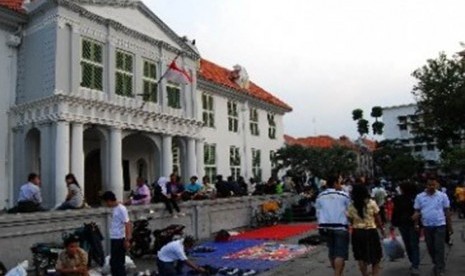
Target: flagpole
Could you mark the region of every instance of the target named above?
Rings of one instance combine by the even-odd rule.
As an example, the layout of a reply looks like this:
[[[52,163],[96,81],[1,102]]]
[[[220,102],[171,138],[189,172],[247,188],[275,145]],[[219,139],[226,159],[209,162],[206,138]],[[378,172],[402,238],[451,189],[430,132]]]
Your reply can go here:
[[[157,87],[157,89],[163,79],[167,76],[168,73],[171,69],[169,65],[168,68],[166,70],[159,79],[156,83]],[[181,56],[183,52],[181,51],[179,51],[177,55],[175,57],[170,63],[170,65],[174,62]],[[143,100],[143,104],[141,105],[140,109],[143,109],[146,103],[147,102]],[[148,93],[141,93],[143,94],[138,94],[138,96],[142,96],[142,97],[146,95]]]

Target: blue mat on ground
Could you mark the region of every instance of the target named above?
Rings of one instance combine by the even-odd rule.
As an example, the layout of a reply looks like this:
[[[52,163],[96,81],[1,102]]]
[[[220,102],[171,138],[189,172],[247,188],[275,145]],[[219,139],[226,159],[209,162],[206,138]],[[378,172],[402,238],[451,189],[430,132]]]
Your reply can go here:
[[[243,270],[252,269],[258,272],[262,272],[276,268],[284,263],[278,261],[256,260],[234,259],[209,258],[200,258],[196,259],[196,263],[200,265],[209,265],[215,267],[220,267],[237,268]]]
[[[222,259],[226,256],[243,250],[252,247],[260,245],[266,242],[265,240],[234,240],[232,241],[219,243],[215,242],[205,242],[198,246],[214,248],[215,252],[205,253],[191,253],[190,256],[195,258],[195,262],[199,265],[207,265],[218,268],[224,267],[233,268],[237,268],[243,270],[252,269],[256,271],[261,272],[276,268],[283,263],[278,261],[260,260],[236,259]]]
[[[220,259],[225,256],[245,249],[251,247],[257,246],[262,244],[267,241],[261,240],[234,240],[232,241],[219,243],[217,242],[206,242],[199,245],[199,246],[206,247],[214,248],[215,250],[214,252],[206,253],[191,253],[190,256],[197,258],[216,258]]]

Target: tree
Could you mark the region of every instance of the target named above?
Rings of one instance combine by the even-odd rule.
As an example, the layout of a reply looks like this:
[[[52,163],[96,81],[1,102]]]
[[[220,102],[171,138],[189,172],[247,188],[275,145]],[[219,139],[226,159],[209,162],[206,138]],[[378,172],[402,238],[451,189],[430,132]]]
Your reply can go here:
[[[363,110],[361,109],[356,109],[352,111],[352,119],[357,122],[357,132],[359,133],[360,137],[362,137],[369,134],[370,130],[369,125],[369,121],[363,118]],[[379,106],[374,106],[370,114],[375,120],[371,125],[373,134],[376,135],[383,135],[384,123],[379,121],[379,118],[381,118],[383,114],[383,109]]]
[[[441,167],[443,171],[450,173],[461,174],[464,172],[465,168],[465,149],[460,147],[454,147],[447,150],[449,151],[444,151],[441,155]]]
[[[440,53],[438,58],[434,59],[429,59],[426,64],[412,73],[412,76],[416,78],[418,82],[414,87],[412,92],[417,102],[418,108],[418,112],[422,117],[422,123],[418,131],[418,135],[422,136],[426,140],[433,140],[437,141],[438,148],[442,150],[447,150],[464,138],[465,124],[465,60],[457,55],[449,59],[445,53]]]
[[[378,148],[374,151],[373,156],[374,162],[378,172],[378,174],[397,180],[401,180],[410,178],[423,170],[424,166],[424,161],[420,158],[412,155],[410,150],[399,142],[394,140],[385,140],[378,143]]]
[[[382,117],[383,113],[383,111],[381,107],[380,106],[376,106],[372,108],[371,115],[375,120],[372,125],[372,130],[374,135],[382,135],[383,133],[384,123],[377,120]]]
[[[278,163],[277,170],[284,169],[290,170],[295,175],[301,175],[309,171],[314,175],[323,178],[339,173],[346,174],[352,174],[355,170],[357,166],[356,159],[356,154],[348,148],[337,146],[330,148],[304,147],[300,145],[290,145],[282,148],[277,151],[274,162]]]

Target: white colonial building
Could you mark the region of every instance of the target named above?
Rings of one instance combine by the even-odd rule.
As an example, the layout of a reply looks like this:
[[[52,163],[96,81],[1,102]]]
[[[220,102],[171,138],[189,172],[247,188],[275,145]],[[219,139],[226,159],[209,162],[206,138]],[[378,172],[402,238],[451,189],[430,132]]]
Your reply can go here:
[[[0,208],[14,205],[20,185],[24,183],[29,172],[41,173],[45,206],[50,207],[64,200],[66,193],[64,177],[69,171],[75,174],[83,187],[87,201],[92,204],[98,203],[98,195],[103,190],[113,190],[120,199],[129,191],[136,177],[144,177],[150,182],[176,171],[186,179],[192,175],[225,175],[268,178],[271,173],[270,155],[283,145],[282,116],[292,108],[248,80],[246,70],[239,66],[229,70],[202,59],[194,45],[188,40],[177,35],[140,1],[122,0],[36,0],[23,6],[22,0],[0,0],[0,25],[0,125],[3,130],[0,135]],[[192,78],[190,84],[172,83],[161,77],[177,55],[177,65],[188,71]]]
[[[414,155],[421,156],[426,162],[427,167],[432,167],[436,166],[440,159],[440,153],[434,141],[424,141],[416,136],[415,133],[420,126],[421,126],[422,120],[421,116],[417,112],[417,108],[416,104],[409,104],[405,105],[401,105],[388,107],[384,107],[383,110],[384,134],[384,138],[388,140],[396,140],[402,145],[410,149]]]

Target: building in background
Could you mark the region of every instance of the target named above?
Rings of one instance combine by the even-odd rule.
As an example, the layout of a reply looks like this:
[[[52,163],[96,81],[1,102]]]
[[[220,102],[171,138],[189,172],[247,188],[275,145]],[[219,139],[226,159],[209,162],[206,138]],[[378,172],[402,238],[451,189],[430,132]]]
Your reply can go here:
[[[373,177],[374,173],[373,153],[376,149],[376,142],[365,138],[355,140],[355,141],[350,140],[347,136],[342,136],[337,139],[327,135],[313,136],[301,138],[297,138],[287,135],[284,137],[286,145],[300,145],[305,147],[328,148],[338,146],[347,148],[353,151],[357,157],[357,165],[356,176],[362,176]]]
[[[177,35],[140,1],[73,0],[49,0],[31,1],[23,6],[23,0],[0,0],[0,26],[0,78],[1,82],[0,125],[4,131],[0,140],[0,208],[13,205],[20,185],[24,183],[29,172],[39,172],[42,177],[45,206],[51,207],[64,200],[66,194],[65,175],[70,172],[75,174],[83,187],[86,200],[91,204],[98,204],[101,190],[113,190],[119,199],[125,197],[138,176],[152,182],[175,171],[187,180],[191,175],[218,174],[251,177],[268,177],[271,172],[270,155],[283,145],[282,116],[292,108],[250,81],[245,69],[239,66],[229,70],[202,59],[194,44],[186,38]],[[161,77],[177,56],[176,64],[189,75],[189,81],[185,82]]]
[[[417,108],[416,104],[408,104],[406,105],[402,105],[387,107],[383,107],[383,117],[382,119],[385,125],[384,128],[384,138],[387,140],[392,140],[396,141],[401,145],[406,147],[411,150],[412,154],[419,156],[425,160],[427,168],[435,168],[440,160],[440,152],[437,147],[435,141],[426,141],[416,136],[416,132],[421,125],[422,121],[421,115],[417,113]]]

